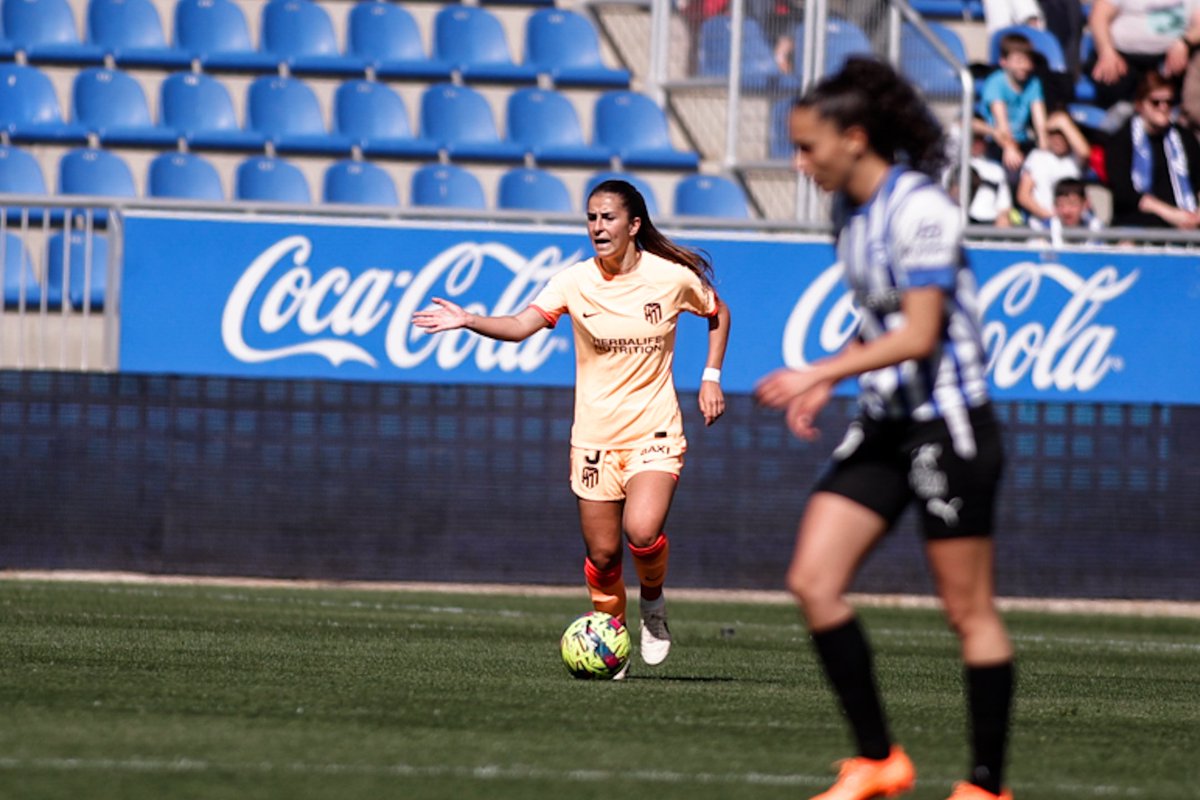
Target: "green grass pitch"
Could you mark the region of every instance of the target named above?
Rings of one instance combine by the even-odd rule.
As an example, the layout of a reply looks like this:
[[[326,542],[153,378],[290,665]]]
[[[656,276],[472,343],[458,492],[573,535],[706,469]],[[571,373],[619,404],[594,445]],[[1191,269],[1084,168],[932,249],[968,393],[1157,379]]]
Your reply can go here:
[[[588,608],[584,591],[568,596],[46,582],[0,580],[0,798],[160,800],[182,798],[448,798],[598,798],[807,798],[829,785],[834,759],[850,754],[849,737],[819,673],[795,609],[785,604],[671,601],[671,623],[676,643],[671,658],[657,669],[635,663],[625,683],[574,681],[558,660],[557,636],[572,618]],[[1018,650],[1019,690],[1009,776],[1018,800],[1129,798],[1196,800],[1200,789],[1200,620],[1013,612],[1006,615]],[[965,717],[955,642],[934,610],[863,609],[895,734],[919,767],[914,800],[943,800],[966,768]]]

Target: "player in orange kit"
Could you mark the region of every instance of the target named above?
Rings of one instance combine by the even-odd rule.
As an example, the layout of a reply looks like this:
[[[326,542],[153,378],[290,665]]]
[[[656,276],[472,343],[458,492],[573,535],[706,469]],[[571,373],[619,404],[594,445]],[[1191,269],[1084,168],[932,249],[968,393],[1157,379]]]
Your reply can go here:
[[[641,192],[624,180],[607,180],[594,187],[587,200],[587,228],[596,256],[558,272],[526,308],[512,316],[477,316],[442,298],[433,298],[436,306],[413,314],[414,324],[430,333],[463,328],[494,339],[519,342],[546,327],[553,327],[564,313],[571,315],[576,357],[575,415],[571,438],[571,487],[577,498],[586,553],[584,570],[594,609],[625,618],[626,594],[622,570],[622,536],[626,537],[640,581],[641,657],[649,665],[661,663],[668,655],[671,643],[663,594],[670,545],[663,528],[673,498],[687,445],[672,375],[676,328],[679,313],[688,312],[709,318],[708,352],[699,395],[699,409],[709,425],[724,413],[725,403],[719,380],[730,327],[730,310],[718,299],[711,282],[711,266],[704,256],[674,243],[654,227]]]

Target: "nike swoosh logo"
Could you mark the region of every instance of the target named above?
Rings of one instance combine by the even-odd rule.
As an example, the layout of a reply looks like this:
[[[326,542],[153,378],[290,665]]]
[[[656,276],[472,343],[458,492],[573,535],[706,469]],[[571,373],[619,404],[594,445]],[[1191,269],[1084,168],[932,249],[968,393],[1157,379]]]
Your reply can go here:
[[[583,319],[584,318],[588,318],[597,315],[602,312],[596,311],[592,312],[586,312],[582,314]]]

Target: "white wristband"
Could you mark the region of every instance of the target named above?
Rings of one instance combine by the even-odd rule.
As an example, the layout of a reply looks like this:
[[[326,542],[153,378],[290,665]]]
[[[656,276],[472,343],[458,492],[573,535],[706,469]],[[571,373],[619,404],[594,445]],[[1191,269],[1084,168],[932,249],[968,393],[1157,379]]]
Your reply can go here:
[[[711,367],[707,367],[703,370],[701,382],[709,382],[720,383],[721,375],[721,369]]]

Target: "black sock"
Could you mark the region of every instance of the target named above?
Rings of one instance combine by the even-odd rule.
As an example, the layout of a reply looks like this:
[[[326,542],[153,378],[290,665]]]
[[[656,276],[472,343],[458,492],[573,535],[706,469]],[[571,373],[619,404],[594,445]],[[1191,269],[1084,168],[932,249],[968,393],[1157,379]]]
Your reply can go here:
[[[1001,792],[1006,745],[1014,685],[1014,664],[1010,661],[992,666],[966,666],[965,675],[972,740],[973,763],[970,781],[995,795]]]
[[[856,740],[859,755],[870,759],[884,759],[890,753],[891,743],[873,671],[871,651],[856,617],[841,626],[812,634],[812,639],[827,676],[839,698]]]

